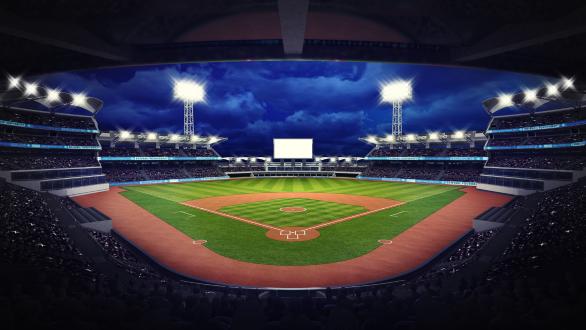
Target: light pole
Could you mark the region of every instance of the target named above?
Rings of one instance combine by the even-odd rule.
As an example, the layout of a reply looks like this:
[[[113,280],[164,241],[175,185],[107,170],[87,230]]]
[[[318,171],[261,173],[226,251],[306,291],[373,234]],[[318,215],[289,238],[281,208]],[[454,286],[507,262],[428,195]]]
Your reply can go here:
[[[204,85],[192,80],[174,80],[174,99],[182,101],[184,105],[184,135],[188,136],[192,136],[195,134],[194,129],[194,103],[205,101],[205,94]]]
[[[392,135],[395,139],[395,141],[399,141],[399,139],[402,134],[402,107],[403,103],[412,99],[412,80],[396,80],[383,84],[380,91],[381,97],[381,103],[391,103],[393,108],[392,117]]]

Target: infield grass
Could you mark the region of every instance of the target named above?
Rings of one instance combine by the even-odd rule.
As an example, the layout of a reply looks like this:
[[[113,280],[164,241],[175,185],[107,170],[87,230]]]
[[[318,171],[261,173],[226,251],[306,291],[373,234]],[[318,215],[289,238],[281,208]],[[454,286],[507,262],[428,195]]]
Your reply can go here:
[[[279,199],[241,204],[237,204],[221,208],[219,211],[263,223],[278,227],[308,227],[317,224],[368,211],[360,206],[301,198],[286,198],[284,199]],[[281,211],[282,207],[302,207],[306,209],[305,211],[293,213],[289,213]]]
[[[392,239],[409,228],[462,195],[461,187],[403,183],[316,178],[263,178],[191,183],[125,187],[124,196],[193,239],[207,239],[206,247],[223,256],[248,262],[278,265],[303,265],[320,264],[352,259],[365,254],[380,246],[379,239]],[[407,202],[402,205],[319,229],[320,236],[313,240],[298,242],[287,242],[270,239],[265,236],[266,229],[196,209],[179,203],[185,201],[207,197],[261,192],[316,192],[339,193],[387,198]]]

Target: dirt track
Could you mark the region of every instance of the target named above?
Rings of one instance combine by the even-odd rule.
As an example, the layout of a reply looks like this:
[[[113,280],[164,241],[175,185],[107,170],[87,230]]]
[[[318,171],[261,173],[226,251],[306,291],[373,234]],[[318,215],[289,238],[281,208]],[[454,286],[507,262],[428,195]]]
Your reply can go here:
[[[323,193],[295,192],[285,192],[281,193],[264,193],[246,194],[212,197],[204,198],[181,203],[188,206],[217,211],[222,208],[231,205],[288,198],[304,198],[354,205],[363,207],[368,210],[375,210],[401,204],[400,202],[389,199],[375,197],[352,195],[343,194]]]
[[[413,271],[435,257],[439,253],[472,229],[472,218],[490,207],[503,205],[512,198],[494,193],[479,191],[474,188],[465,188],[466,194],[407,230],[392,240],[392,244],[385,244],[365,255],[351,260],[321,265],[301,266],[279,266],[248,263],[224,257],[210,250],[203,245],[194,243],[192,239],[120,195],[121,188],[113,188],[108,192],[76,197],[76,201],[84,206],[93,206],[112,218],[114,230],[136,246],[159,264],[175,272],[191,278],[235,285],[259,287],[322,287],[366,283],[394,277]]]

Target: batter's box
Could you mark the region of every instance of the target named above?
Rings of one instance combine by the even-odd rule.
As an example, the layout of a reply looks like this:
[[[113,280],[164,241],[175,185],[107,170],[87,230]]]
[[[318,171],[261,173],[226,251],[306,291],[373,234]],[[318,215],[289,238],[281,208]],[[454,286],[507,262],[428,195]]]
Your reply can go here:
[[[297,240],[301,237],[299,236],[305,236],[306,234],[306,230],[304,229],[300,230],[281,230],[280,232],[280,236],[282,236],[286,237],[287,240]]]

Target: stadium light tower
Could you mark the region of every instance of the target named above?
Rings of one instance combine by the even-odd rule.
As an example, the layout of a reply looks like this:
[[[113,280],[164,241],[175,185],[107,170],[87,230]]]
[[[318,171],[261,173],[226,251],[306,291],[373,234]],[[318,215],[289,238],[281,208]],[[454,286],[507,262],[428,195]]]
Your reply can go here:
[[[205,91],[203,85],[193,80],[174,80],[174,98],[183,102],[184,106],[184,135],[189,136],[194,135],[194,103],[205,101]]]
[[[382,85],[380,93],[381,95],[381,102],[391,103],[393,108],[392,125],[392,136],[394,136],[397,141],[402,134],[402,109],[403,103],[412,99],[412,80],[395,80]]]

